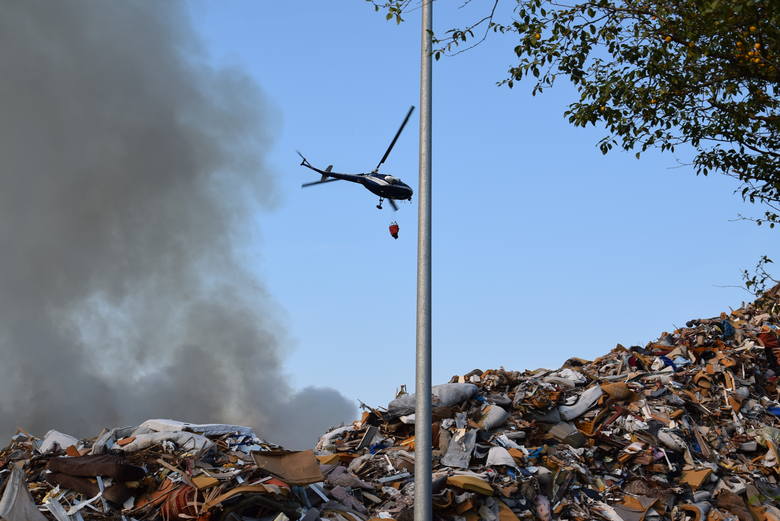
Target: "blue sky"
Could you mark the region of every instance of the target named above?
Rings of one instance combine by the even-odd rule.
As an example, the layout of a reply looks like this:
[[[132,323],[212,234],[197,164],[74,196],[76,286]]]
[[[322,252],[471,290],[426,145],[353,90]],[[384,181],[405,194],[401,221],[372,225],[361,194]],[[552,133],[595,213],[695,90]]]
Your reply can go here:
[[[724,286],[740,284],[740,269],[751,267],[762,254],[777,257],[777,232],[735,220],[739,213],[757,215],[761,209],[740,202],[731,179],[698,177],[677,163],[690,159],[686,154],[647,154],[637,161],[631,153],[614,152],[604,157],[595,146],[603,130],[571,128],[561,116],[573,92],[566,84],[533,98],[528,83],[509,89],[494,85],[512,63],[512,40],[495,37],[476,49],[435,63],[433,118],[433,382],[440,383],[472,369],[556,367],[571,356],[593,359],[618,344],[643,344],[691,318],[713,315],[750,297],[743,290]],[[376,210],[374,196],[358,185],[337,183],[300,190],[300,184],[317,178],[299,165],[295,150],[300,148],[313,163],[348,172],[370,171],[379,160],[409,105],[419,105],[419,12],[411,13],[405,24],[388,23],[363,0],[259,2],[247,0],[192,1],[191,14],[213,64],[244,69],[261,87],[267,96],[269,133],[275,137],[268,161],[277,182],[275,208],[256,216],[243,253],[279,307],[290,351],[284,364],[294,386],[332,386],[350,398],[384,406],[401,383],[413,388],[415,336],[416,205],[402,204],[399,213]],[[416,188],[418,111],[383,169]],[[443,0],[435,5],[434,30],[445,30],[470,13],[457,9],[462,2]],[[399,241],[388,236],[387,226],[394,218],[401,226]]]

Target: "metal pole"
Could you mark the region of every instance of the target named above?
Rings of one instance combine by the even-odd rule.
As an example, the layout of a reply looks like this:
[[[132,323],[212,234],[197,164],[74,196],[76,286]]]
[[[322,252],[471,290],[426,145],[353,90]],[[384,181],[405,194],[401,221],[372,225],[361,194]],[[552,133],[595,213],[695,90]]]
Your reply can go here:
[[[420,99],[420,133],[418,215],[417,302],[416,370],[415,461],[415,482],[414,521],[432,521],[432,453],[431,378],[431,142],[431,130],[432,6],[433,0],[423,0],[422,9]]]

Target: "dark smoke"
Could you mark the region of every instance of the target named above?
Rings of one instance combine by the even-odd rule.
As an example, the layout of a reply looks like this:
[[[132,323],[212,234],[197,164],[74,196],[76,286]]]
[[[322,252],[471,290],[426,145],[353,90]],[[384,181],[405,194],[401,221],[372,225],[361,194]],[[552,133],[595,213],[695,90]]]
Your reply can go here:
[[[95,435],[101,427],[134,424],[151,417],[170,417],[196,422],[228,422],[254,426],[262,437],[299,447],[308,445],[329,425],[354,418],[355,407],[334,390],[309,388],[296,393],[285,380],[280,358],[284,337],[276,323],[273,303],[240,261],[236,246],[245,239],[251,212],[273,201],[273,182],[263,159],[270,142],[264,101],[255,83],[239,71],[216,69],[207,63],[182,4],[174,2],[79,0],[7,0],[0,17],[0,423],[0,435],[9,435],[18,425],[40,435],[51,427],[77,435]]]

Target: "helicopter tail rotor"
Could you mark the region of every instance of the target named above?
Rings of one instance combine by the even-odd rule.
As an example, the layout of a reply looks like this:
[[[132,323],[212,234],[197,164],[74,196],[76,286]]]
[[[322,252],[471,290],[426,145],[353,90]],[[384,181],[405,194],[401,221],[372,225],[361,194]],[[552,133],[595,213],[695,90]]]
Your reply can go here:
[[[328,174],[332,171],[333,165],[328,165],[325,171],[318,170],[311,165],[308,161],[300,152],[296,150],[296,153],[300,156],[302,160],[300,165],[305,166],[316,171],[321,172],[321,179],[318,181],[306,183],[302,184],[302,188],[325,183],[341,180],[334,177],[329,177]]]
[[[300,156],[302,160],[300,164],[302,166],[310,166],[310,164],[307,159],[303,156],[301,152],[296,150],[296,153]]]

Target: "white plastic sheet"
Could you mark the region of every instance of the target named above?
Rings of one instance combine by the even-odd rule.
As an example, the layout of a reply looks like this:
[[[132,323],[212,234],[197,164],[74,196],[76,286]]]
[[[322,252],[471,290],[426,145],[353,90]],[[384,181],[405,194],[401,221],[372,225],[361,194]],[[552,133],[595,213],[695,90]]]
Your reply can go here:
[[[89,453],[92,455],[97,455],[104,454],[107,450],[111,449],[116,441],[132,434],[136,427],[118,427],[104,432],[98,437]]]
[[[0,499],[0,520],[5,521],[47,521],[46,517],[37,508],[28,489],[23,471],[15,466],[12,466],[11,474]]]
[[[558,406],[561,418],[566,421],[574,419],[580,416],[596,404],[596,403],[603,392],[599,385],[595,385],[582,393],[576,403],[569,405]]]
[[[486,466],[507,466],[517,468],[517,466],[513,458],[505,448],[501,447],[494,447],[489,450],[486,462]]]
[[[179,431],[177,432],[153,432],[145,434],[137,434],[133,441],[123,446],[116,446],[113,448],[126,452],[135,452],[142,449],[165,442],[173,442],[181,449],[193,451],[198,451],[210,449],[214,444],[206,437],[196,433]]]
[[[434,407],[455,405],[471,398],[479,391],[476,385],[468,383],[449,383],[447,384],[436,385],[432,387],[432,404]],[[388,405],[388,412],[394,415],[407,415],[413,413],[416,407],[416,399],[415,394],[407,394],[391,401]]]
[[[80,443],[78,439],[70,435],[54,430],[49,430],[44,437],[38,450],[43,454],[47,453],[58,448],[63,449],[63,450],[72,445],[78,447]]]
[[[336,428],[322,435],[315,448],[315,452],[319,453],[324,451],[328,451],[335,448],[333,442],[347,432],[355,430],[352,425],[349,425]]]
[[[486,430],[491,430],[502,425],[506,422],[510,415],[505,409],[497,405],[488,405],[482,412],[482,416],[479,422],[480,427]]]
[[[452,438],[449,444],[447,452],[441,460],[442,464],[450,467],[463,468],[468,468],[476,442],[477,430],[472,430],[465,433],[460,433]]]
[[[226,424],[196,424],[169,419],[149,419],[138,426],[134,433],[142,434],[152,432],[166,432],[187,431],[199,433],[208,436],[216,436],[233,433],[249,436],[255,436],[254,432],[250,427]]]

